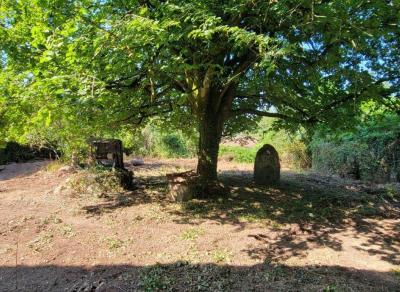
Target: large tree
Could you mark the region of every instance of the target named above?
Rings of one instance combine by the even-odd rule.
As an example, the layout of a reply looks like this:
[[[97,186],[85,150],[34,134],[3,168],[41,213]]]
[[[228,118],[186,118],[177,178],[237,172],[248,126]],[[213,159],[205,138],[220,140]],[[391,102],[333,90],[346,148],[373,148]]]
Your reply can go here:
[[[61,117],[73,113],[74,120],[86,125],[99,124],[99,116],[103,126],[137,124],[145,122],[151,116],[162,116],[166,122],[185,127],[193,125],[198,128],[199,140],[198,172],[203,182],[208,183],[217,179],[217,157],[222,135],[246,128],[259,116],[275,117],[290,125],[309,126],[324,122],[333,124],[348,118],[362,100],[377,99],[398,107],[399,71],[399,1],[369,0],[201,0],[189,1],[167,0],[82,0],[78,1],[56,0],[3,0],[0,12],[0,44],[3,73],[0,78],[5,94],[0,99],[5,104],[19,98],[28,113],[35,113],[49,107]]]

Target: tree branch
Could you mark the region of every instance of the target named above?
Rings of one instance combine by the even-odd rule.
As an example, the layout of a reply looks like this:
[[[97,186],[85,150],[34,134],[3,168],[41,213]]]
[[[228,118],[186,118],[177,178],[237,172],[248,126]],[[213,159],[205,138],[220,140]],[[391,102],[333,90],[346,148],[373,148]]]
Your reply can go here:
[[[278,113],[274,113],[263,111],[252,109],[248,109],[244,108],[242,109],[233,110],[231,116],[232,117],[243,114],[250,114],[260,116],[271,117],[283,119],[288,120],[294,120],[299,122],[301,121],[293,117],[288,116],[283,114]]]

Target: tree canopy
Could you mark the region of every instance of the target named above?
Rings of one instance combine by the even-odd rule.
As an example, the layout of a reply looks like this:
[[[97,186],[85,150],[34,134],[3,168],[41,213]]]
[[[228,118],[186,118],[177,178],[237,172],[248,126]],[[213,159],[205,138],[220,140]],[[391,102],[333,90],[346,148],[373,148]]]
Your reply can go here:
[[[399,112],[400,56],[398,52],[400,36],[400,2],[396,0],[306,0],[302,1],[286,0],[203,0],[189,1],[167,0],[162,1],[148,0],[3,0],[0,9],[0,55],[2,71],[0,77],[0,116],[3,135],[14,138],[31,136],[49,139],[56,137],[66,143],[101,133],[114,133],[122,128],[139,126],[155,116],[161,118],[165,124],[182,128],[195,127],[199,130],[199,160],[198,171],[206,180],[215,179],[219,142],[223,134],[231,134],[253,126],[259,116],[279,117],[281,127],[313,127],[321,122],[333,126],[351,122],[362,101],[374,100],[391,110]]]

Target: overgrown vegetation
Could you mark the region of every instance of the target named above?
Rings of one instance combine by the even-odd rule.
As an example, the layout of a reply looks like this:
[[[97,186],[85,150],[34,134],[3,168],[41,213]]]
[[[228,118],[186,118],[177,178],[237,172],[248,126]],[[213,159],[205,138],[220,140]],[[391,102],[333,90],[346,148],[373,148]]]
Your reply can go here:
[[[302,136],[301,131],[295,131],[291,132],[277,129],[275,126],[276,119],[270,118],[262,118],[255,129],[256,130],[243,132],[241,137],[233,137],[233,141],[240,140],[233,145],[228,138],[227,144],[222,143],[220,150],[220,155],[222,159],[232,160],[238,162],[253,163],[257,152],[264,144],[271,144],[276,148],[279,154],[282,164],[286,167],[294,169],[308,169],[311,165],[311,160]],[[241,141],[243,143],[250,143],[250,146],[240,146]]]
[[[80,170],[71,175],[65,183],[59,187],[59,190],[69,193],[73,196],[89,196],[100,198],[113,198],[124,192],[124,190],[121,184],[121,178],[120,174],[118,170],[112,170],[99,166],[91,167],[87,169]]]
[[[11,162],[23,162],[34,159],[54,159],[59,157],[59,153],[55,150],[47,148],[41,148],[36,146],[22,145],[15,142],[7,142],[2,148],[0,144],[0,165],[5,164]]]
[[[157,125],[157,120],[154,120],[154,123],[148,125],[142,129],[135,131],[123,131],[120,137],[123,141],[127,153],[137,156],[170,158],[183,157],[195,157],[197,153],[196,137],[192,128],[189,127],[185,132],[172,128],[168,128]]]
[[[372,119],[358,124],[353,131],[331,132],[327,135],[320,132],[315,135],[311,144],[312,154],[313,168],[318,171],[325,174],[335,174],[340,176],[377,182],[396,182],[400,181],[400,117],[395,115],[383,115],[378,118]]]
[[[261,116],[278,118],[280,127],[293,130],[314,129],[320,125],[332,127],[353,123],[361,110],[360,102],[373,100],[386,105],[392,112],[399,112],[398,38],[399,4],[393,1],[371,1],[361,5],[356,0],[338,1],[223,1],[219,4],[209,0],[184,1],[108,1],[58,1],[2,0],[0,12],[0,142],[14,141],[24,144],[48,145],[68,156],[74,153],[84,156],[89,137],[124,137],[128,132],[134,135],[156,119],[163,125],[185,132],[195,128],[198,151],[190,145],[183,143],[180,131],[175,134],[164,134],[154,143],[161,149],[145,150],[158,155],[175,156],[198,154],[197,171],[203,185],[212,184],[217,178],[217,166],[221,136],[247,131],[255,127]],[[241,160],[248,160],[248,155],[239,154]]]

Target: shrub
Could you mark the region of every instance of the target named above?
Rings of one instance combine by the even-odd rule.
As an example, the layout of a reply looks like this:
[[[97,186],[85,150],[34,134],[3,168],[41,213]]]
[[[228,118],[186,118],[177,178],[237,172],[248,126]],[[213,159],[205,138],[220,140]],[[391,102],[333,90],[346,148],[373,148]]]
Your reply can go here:
[[[186,144],[184,140],[180,135],[173,133],[174,134],[169,134],[161,137],[161,148],[162,152],[160,153],[164,152],[165,156],[170,157],[178,157],[187,156],[189,155],[189,151]]]
[[[187,157],[195,156],[196,152],[197,152],[193,137],[186,135],[179,131],[170,132],[152,125],[148,125],[139,132],[132,133],[131,131],[124,134],[122,139],[125,149],[127,149],[129,153],[138,156],[149,156],[166,158]]]
[[[116,170],[111,171],[108,169],[97,166],[99,167],[88,168],[90,169],[81,170],[75,173],[67,180],[66,184],[62,186],[62,190],[66,190],[73,195],[82,196],[93,196],[99,198],[110,198],[124,192],[124,189],[121,183],[120,173]]]
[[[387,116],[381,120],[372,121],[359,126],[352,132],[340,133],[336,135],[326,136],[316,133],[310,146],[312,150],[312,166],[314,170],[326,174],[333,174],[356,179],[367,180],[380,183],[394,181],[400,181],[400,117]]]
[[[39,158],[50,158],[54,159],[60,154],[55,151],[51,150],[47,148],[41,148],[33,146],[26,145],[22,145],[18,143],[14,142],[7,142],[4,148],[0,149],[0,164],[5,164],[11,162],[23,162]]]

